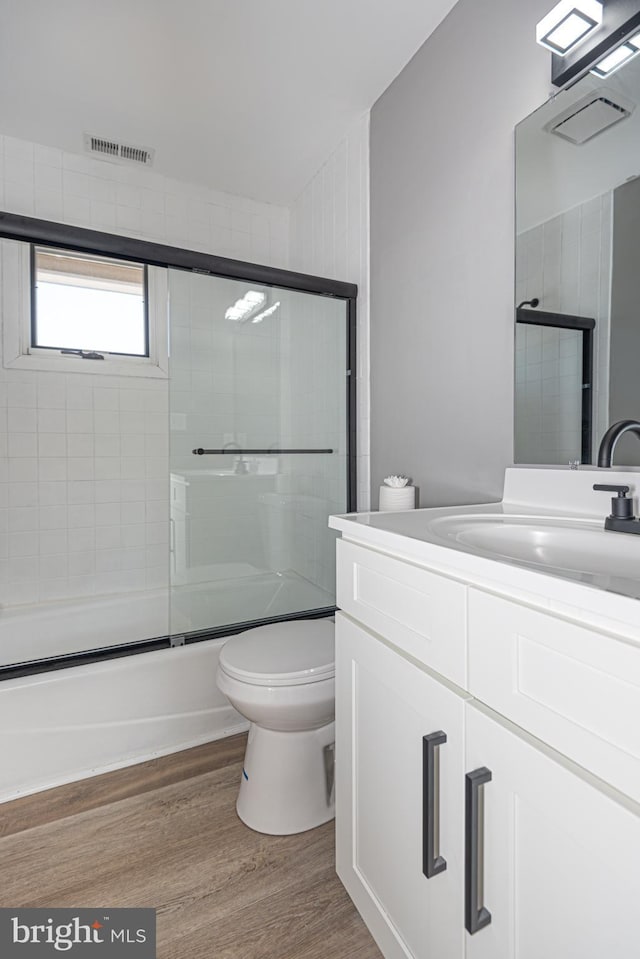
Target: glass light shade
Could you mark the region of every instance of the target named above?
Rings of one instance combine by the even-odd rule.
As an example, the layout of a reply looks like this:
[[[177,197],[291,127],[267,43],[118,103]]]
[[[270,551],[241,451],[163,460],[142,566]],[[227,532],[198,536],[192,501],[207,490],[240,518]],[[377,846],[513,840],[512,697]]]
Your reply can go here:
[[[625,42],[601,60],[590,71],[592,74],[601,78],[608,77],[624,64],[637,55],[640,51],[637,47],[629,42]]]
[[[558,55],[563,56],[585,39],[602,21],[602,4],[597,0],[561,0],[536,26],[536,36],[537,42]]]

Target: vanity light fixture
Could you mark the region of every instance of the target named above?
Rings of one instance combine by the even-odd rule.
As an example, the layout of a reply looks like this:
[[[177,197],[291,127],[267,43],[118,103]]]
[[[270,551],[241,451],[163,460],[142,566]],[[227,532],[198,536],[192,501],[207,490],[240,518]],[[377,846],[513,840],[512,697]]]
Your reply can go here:
[[[536,36],[537,42],[554,53],[563,56],[580,44],[602,21],[603,11],[603,4],[597,0],[561,0],[536,26]]]
[[[610,76],[614,69],[628,62],[640,48],[640,0],[604,0],[597,5],[601,7],[601,21],[569,49],[562,52],[556,49],[552,55],[551,79],[556,88],[565,88],[592,70],[599,78]],[[578,11],[583,10],[584,0],[576,1],[573,6]],[[553,29],[547,28],[553,42],[554,38]],[[562,43],[555,42],[556,47],[562,47]],[[539,26],[545,25],[546,17]],[[597,18],[590,14],[591,19]]]
[[[592,74],[601,78],[609,77],[624,64],[628,62],[640,52],[640,33],[636,35],[619,46],[597,63],[590,71]]]

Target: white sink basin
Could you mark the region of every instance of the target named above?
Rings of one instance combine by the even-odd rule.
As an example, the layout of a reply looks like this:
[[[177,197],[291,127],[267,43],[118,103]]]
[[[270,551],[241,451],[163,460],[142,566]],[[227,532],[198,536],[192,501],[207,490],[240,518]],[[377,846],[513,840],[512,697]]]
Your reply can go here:
[[[603,521],[519,515],[467,514],[436,518],[429,523],[429,530],[433,536],[459,548],[494,558],[546,568],[553,572],[575,573],[635,580],[640,580],[640,536],[603,530]]]

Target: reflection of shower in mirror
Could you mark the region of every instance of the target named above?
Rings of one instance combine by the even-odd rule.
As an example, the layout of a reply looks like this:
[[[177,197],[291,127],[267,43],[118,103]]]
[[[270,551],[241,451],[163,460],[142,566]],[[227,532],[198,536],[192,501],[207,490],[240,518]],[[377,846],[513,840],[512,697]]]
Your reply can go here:
[[[640,351],[640,325],[636,306],[640,299],[640,274],[628,252],[637,248],[640,237],[640,109],[640,56],[604,82],[590,74],[552,98],[516,127],[516,301],[524,312],[533,310],[532,299],[539,299],[538,312],[593,320],[592,360],[593,377],[585,378],[581,335],[544,326],[516,324],[515,462],[566,464],[570,458],[595,463],[596,443],[612,422],[629,417],[640,419],[640,382],[636,376]],[[624,436],[616,452],[619,464],[640,465],[640,444]],[[591,438],[588,450],[584,449],[585,393],[591,391]],[[602,123],[606,113],[617,122]]]

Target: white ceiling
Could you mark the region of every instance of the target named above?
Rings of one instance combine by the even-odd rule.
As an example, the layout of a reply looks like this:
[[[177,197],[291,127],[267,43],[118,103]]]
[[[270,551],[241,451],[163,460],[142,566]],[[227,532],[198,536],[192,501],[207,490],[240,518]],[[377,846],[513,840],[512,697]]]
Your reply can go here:
[[[0,132],[81,153],[84,131],[156,149],[155,169],[162,174],[262,200],[287,204],[295,198],[341,140],[351,123],[371,106],[455,4],[452,0],[132,0],[0,0]]]

